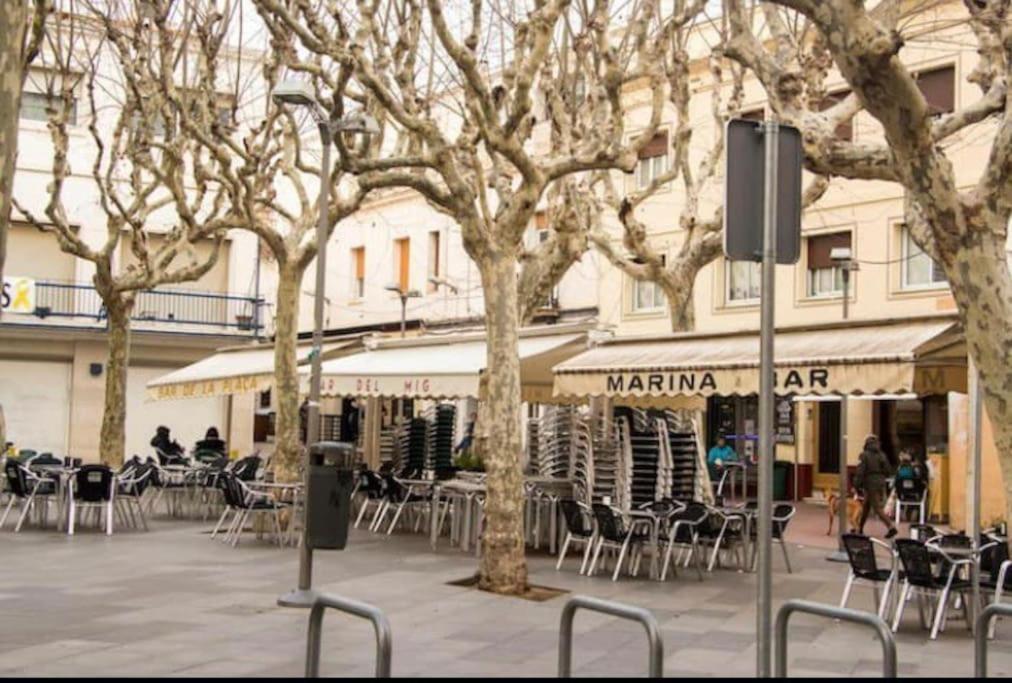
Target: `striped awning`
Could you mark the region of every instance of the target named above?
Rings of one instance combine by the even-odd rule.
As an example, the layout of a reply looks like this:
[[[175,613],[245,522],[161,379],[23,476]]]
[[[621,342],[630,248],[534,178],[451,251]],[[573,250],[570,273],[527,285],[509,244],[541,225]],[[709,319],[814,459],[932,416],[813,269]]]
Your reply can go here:
[[[776,390],[778,394],[852,395],[894,393],[938,394],[966,390],[966,351],[960,328],[952,319],[930,319],[778,329],[775,339]],[[756,394],[759,389],[759,335],[755,331],[720,335],[685,334],[605,342],[554,367],[556,398],[562,400],[599,396],[645,400],[672,397]]]

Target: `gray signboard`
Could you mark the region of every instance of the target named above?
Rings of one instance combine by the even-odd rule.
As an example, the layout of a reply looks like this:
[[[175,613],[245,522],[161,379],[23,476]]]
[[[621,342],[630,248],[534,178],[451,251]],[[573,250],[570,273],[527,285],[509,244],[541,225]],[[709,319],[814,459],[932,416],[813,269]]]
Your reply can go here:
[[[761,262],[762,256],[764,201],[764,135],[762,122],[742,119],[729,119],[726,125],[725,157],[724,252],[729,260]],[[800,132],[797,128],[781,124],[779,128],[778,172],[776,181],[777,203],[777,228],[776,263],[781,264],[795,264],[800,258],[802,149]]]

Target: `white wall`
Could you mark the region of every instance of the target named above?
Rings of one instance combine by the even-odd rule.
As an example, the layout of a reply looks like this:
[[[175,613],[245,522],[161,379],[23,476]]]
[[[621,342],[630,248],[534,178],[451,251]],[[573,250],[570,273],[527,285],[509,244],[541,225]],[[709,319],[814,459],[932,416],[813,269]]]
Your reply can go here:
[[[67,456],[71,382],[71,364],[65,362],[0,360],[0,403],[3,407],[7,426],[7,440],[12,441],[16,448],[28,448],[43,452],[48,451],[59,457]]]

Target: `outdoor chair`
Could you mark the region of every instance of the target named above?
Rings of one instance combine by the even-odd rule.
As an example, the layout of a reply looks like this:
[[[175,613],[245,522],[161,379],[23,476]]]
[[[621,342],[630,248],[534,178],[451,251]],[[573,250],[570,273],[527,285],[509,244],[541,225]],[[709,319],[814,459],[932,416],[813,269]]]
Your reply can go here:
[[[113,532],[114,500],[115,496],[114,473],[108,466],[97,464],[89,464],[81,467],[75,472],[71,483],[72,493],[69,504],[68,519],[68,534],[73,535],[78,514],[93,511],[97,527],[104,517],[105,525],[105,533],[110,536]]]
[[[795,506],[788,503],[776,503],[773,508],[771,536],[774,543],[779,544],[782,550],[788,573],[792,573],[792,569],[785,536],[787,527],[796,512]],[[750,566],[754,569],[757,558],[757,552],[758,544],[756,543],[758,526],[757,519],[753,518],[752,523],[749,527],[750,540],[752,551],[752,556]],[[750,502],[745,507],[754,509],[755,505]]]
[[[685,561],[685,566],[694,561],[699,580],[703,579],[702,558],[699,543],[699,529],[706,521],[709,514],[706,505],[696,502],[691,502],[680,509],[676,509],[667,517],[666,524],[661,531],[658,541],[661,546],[665,546],[664,557],[659,580],[665,581],[669,565],[677,575],[677,566],[683,550],[688,550],[688,555]],[[679,557],[672,563],[672,556],[675,546],[679,546]]]
[[[155,470],[153,464],[140,463],[133,463],[121,473],[117,475],[116,501],[123,511],[123,518],[136,528],[139,520],[145,531],[149,531],[143,508],[142,499],[151,484],[151,478]]]
[[[44,453],[37,454],[28,459],[25,463],[29,468],[42,467],[54,467],[62,465],[63,461],[59,458],[56,457],[51,453],[46,452]]]
[[[238,545],[246,522],[251,517],[268,515],[272,518],[275,541],[280,548],[284,545],[280,519],[280,510],[287,508],[289,504],[277,501],[270,494],[250,490],[246,484],[232,473],[227,472],[222,474],[219,481],[222,489],[227,507],[211,535],[212,539],[216,536],[229,512],[234,514],[223,540],[234,547]]]
[[[895,544],[903,571],[903,585],[898,597],[898,602],[892,626],[894,632],[898,630],[907,601],[912,593],[916,594],[922,627],[927,627],[924,600],[937,599],[931,618],[930,639],[934,640],[944,625],[948,610],[949,597],[954,593],[960,595],[967,627],[972,629],[968,611],[968,599],[971,586],[970,582],[957,576],[961,568],[972,564],[973,560],[951,557],[939,546],[932,547],[925,543],[912,539],[896,539]],[[944,559],[938,575],[933,571],[932,550]]]
[[[842,535],[843,543],[848,557],[850,568],[839,607],[846,607],[853,587],[859,582],[867,583],[874,591],[877,613],[880,618],[885,618],[892,588],[898,582],[897,555],[891,546],[877,539],[859,534],[850,533]],[[876,552],[877,546],[889,554],[890,564],[888,569],[879,567]],[[882,586],[881,597],[878,589]]]
[[[896,495],[895,508],[895,522],[897,526],[903,519],[903,511],[913,509],[917,511],[917,523],[925,525],[927,507],[926,503],[927,497],[927,487],[923,481],[915,479],[902,479],[898,482],[899,486],[895,490]]]
[[[166,515],[175,516],[180,514],[182,510],[182,503],[190,484],[187,477],[187,472],[167,469],[158,461],[148,457],[147,463],[153,466],[153,470],[149,478],[156,495],[149,496],[147,514],[153,514],[156,507],[164,498]]]
[[[712,571],[718,562],[720,552],[734,552],[740,568],[744,569],[746,560],[744,556],[744,538],[746,518],[742,515],[730,513],[715,507],[709,507],[707,517],[699,528],[699,539],[702,544],[712,546],[709,560],[707,566],[707,571]]]
[[[405,510],[426,512],[430,507],[431,499],[427,496],[414,493],[414,486],[403,483],[400,479],[388,474],[385,478],[386,485],[385,490],[386,505],[379,514],[372,530],[380,531],[389,510],[394,509],[394,515],[386,530],[387,536],[392,533]],[[415,523],[416,531],[422,515],[418,514]]]
[[[595,542],[595,536],[592,510],[582,503],[571,499],[564,499],[559,502],[566,526],[566,535],[561,547],[556,567],[557,571],[561,568],[571,543],[582,543],[584,547],[583,557],[580,568],[580,574],[584,574]]]
[[[353,527],[357,529],[371,504],[374,508],[374,514],[370,525],[370,529],[385,502],[385,482],[377,473],[368,469],[364,469],[359,472],[356,494],[361,494],[361,506]]]
[[[1000,604],[1006,590],[1012,590],[1012,576],[1008,576],[1011,563],[1007,539],[992,539],[980,546],[980,587],[982,591],[990,591],[992,595],[992,604]],[[988,630],[988,638],[993,640],[997,622],[1000,617],[996,617],[991,620]]]
[[[44,525],[48,517],[48,507],[50,503],[58,502],[58,487],[55,481],[38,475],[14,459],[8,459],[4,466],[7,489],[10,498],[0,521],[0,529],[3,528],[14,504],[18,502],[20,506],[20,513],[14,531],[19,533],[25,520],[38,503],[44,503],[40,516],[40,521]]]
[[[589,569],[587,575],[594,575],[603,548],[607,548],[619,551],[612,577],[613,582],[617,580],[624,561],[629,557],[631,573],[635,575],[637,573],[643,546],[650,542],[651,537],[648,519],[634,519],[627,522],[620,510],[604,504],[593,504],[592,509],[597,528],[597,540]]]
[[[913,539],[925,542],[939,536],[939,534],[935,527],[931,525],[917,523],[919,524],[911,524],[909,528],[909,537]]]

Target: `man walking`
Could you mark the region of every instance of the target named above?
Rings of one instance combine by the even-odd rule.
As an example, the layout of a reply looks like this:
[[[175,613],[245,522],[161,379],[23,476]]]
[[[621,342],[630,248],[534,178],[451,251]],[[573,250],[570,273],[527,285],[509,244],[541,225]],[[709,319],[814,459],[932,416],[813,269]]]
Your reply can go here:
[[[866,438],[855,477],[855,487],[864,492],[864,498],[860,522],[859,533],[863,534],[865,524],[872,510],[887,527],[886,539],[890,539],[896,535],[897,531],[891,519],[885,514],[884,507],[886,496],[886,484],[894,475],[894,471],[886,456],[881,449],[877,436],[871,435]]]

